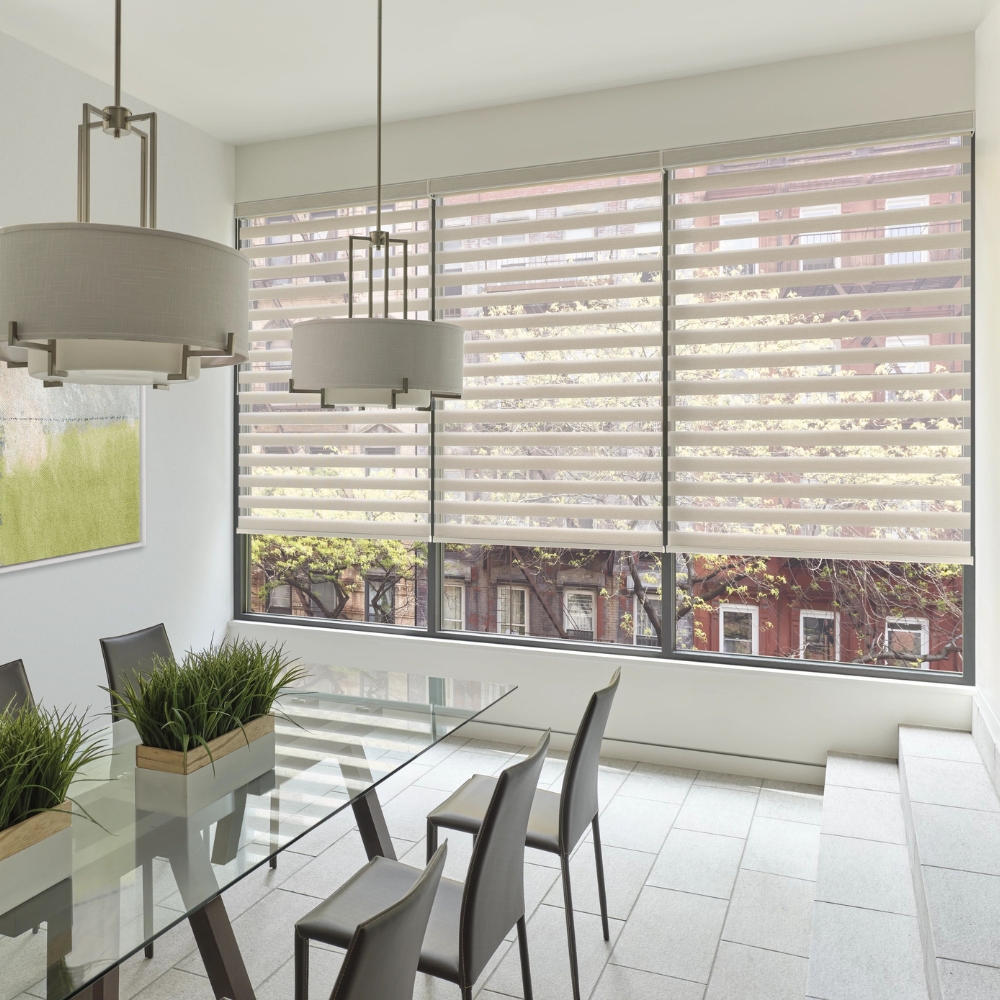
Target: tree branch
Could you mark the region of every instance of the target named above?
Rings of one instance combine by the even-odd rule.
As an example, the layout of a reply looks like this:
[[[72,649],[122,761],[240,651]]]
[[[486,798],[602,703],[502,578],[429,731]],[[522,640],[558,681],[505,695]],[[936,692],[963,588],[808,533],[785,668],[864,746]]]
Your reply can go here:
[[[561,622],[555,617],[548,604],[543,597],[540,591],[532,577],[524,560],[517,548],[512,547],[512,553],[521,568],[527,582],[561,638],[566,639],[570,639]]]

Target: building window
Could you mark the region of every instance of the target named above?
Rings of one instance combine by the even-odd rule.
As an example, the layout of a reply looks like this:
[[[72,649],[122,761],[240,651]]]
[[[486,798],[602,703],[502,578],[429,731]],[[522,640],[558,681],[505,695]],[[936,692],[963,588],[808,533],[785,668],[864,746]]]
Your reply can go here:
[[[291,586],[286,584],[277,586],[272,589],[268,592],[267,600],[268,610],[274,612],[282,613],[290,611],[291,605]]]
[[[529,622],[529,608],[527,588],[502,584],[497,588],[497,631],[502,634],[519,635],[523,636],[528,634]]]
[[[593,591],[585,590],[572,590],[566,589],[563,594],[563,612],[564,628],[569,638],[589,641],[593,641],[596,637],[596,596]]]
[[[366,446],[363,453],[367,456],[395,456],[398,450],[393,446]],[[372,467],[365,467],[365,477],[371,476],[373,470]],[[375,471],[377,475],[379,471],[377,467]]]
[[[918,210],[930,206],[930,195],[913,195],[885,199],[885,210],[892,211]],[[885,265],[899,265],[917,263],[927,263],[930,259],[930,252],[926,250],[909,250],[901,252],[885,253]],[[926,236],[929,232],[929,224],[919,222],[915,224],[890,226],[885,226],[885,237],[900,238]]]
[[[643,601],[639,598],[638,594],[633,594],[633,641],[635,645],[657,647],[661,646],[661,640],[650,620]],[[651,606],[658,619],[662,624],[662,599],[647,596],[646,600]]]
[[[928,664],[923,658],[929,654],[929,623],[927,619],[919,618],[899,618],[886,620],[885,641],[886,650],[898,660],[900,666],[927,668]]]
[[[377,577],[365,579],[365,621],[381,624],[395,624],[395,587],[393,581]]]
[[[465,626],[465,588],[464,583],[446,583],[443,587],[442,620],[441,628],[445,630],[463,630]]]
[[[800,207],[799,218],[804,219],[817,219],[841,215],[841,207],[840,203],[819,205],[805,205]],[[799,240],[800,245],[811,245],[833,243],[839,242],[841,238],[840,231],[807,232],[800,235]],[[827,270],[839,266],[840,259],[832,257],[812,258],[801,261],[803,270]]]
[[[720,638],[720,652],[739,655],[759,655],[759,607],[750,605],[719,604],[720,618],[719,628]]]
[[[800,613],[800,639],[799,655],[802,660],[839,661],[839,617],[835,612],[802,609]]]

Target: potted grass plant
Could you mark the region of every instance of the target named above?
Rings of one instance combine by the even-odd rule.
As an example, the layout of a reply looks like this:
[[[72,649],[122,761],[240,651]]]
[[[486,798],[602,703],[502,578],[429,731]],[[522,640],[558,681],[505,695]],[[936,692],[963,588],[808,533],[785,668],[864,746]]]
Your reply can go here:
[[[136,749],[136,805],[141,809],[189,816],[274,767],[274,703],[281,690],[304,676],[304,671],[292,663],[281,648],[238,638],[197,652],[189,652],[180,664],[173,660],[157,660],[151,672],[111,694],[120,715],[133,723],[141,740]]]
[[[18,710],[0,710],[0,905],[4,912],[71,875],[72,854],[71,819],[72,800],[67,797],[70,784],[81,770],[103,755],[99,738],[86,733],[85,719],[68,710],[62,711],[30,706]]]

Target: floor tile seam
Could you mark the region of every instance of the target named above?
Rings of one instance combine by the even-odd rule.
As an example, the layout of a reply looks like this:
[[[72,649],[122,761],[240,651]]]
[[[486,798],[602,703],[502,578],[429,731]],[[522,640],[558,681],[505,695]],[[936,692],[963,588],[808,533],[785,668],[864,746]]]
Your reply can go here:
[[[720,944],[723,943],[731,944],[747,949],[763,951],[786,956],[802,959],[808,962],[809,958],[793,952],[789,952],[778,949],[755,944],[751,945],[744,942],[728,939],[723,936],[720,940]]]
[[[985,872],[972,869],[960,868],[953,866],[938,864],[934,864],[923,862],[919,862],[922,869],[933,869],[945,871],[953,871],[961,873],[1000,879],[1000,871],[994,872]]]
[[[672,979],[704,987],[708,984],[699,980],[694,980],[679,976],[653,972],[650,970],[628,965],[622,963],[609,960],[607,965],[613,965],[617,967],[646,973],[655,976],[666,979]]]
[[[977,807],[967,806],[949,803],[931,802],[915,799],[910,795],[910,800],[911,806],[915,804],[962,810],[966,812],[980,813],[989,816],[1000,816],[1000,802],[997,809],[982,809]]]
[[[746,854],[746,848],[752,824],[753,816],[747,831],[747,836],[744,840],[735,878],[729,897],[726,901],[725,911],[716,943],[706,982],[706,989],[711,980],[718,958],[719,951],[724,935],[729,913],[731,909],[732,900],[736,887],[740,870],[742,870],[743,860]],[[756,811],[756,803],[755,802],[754,815]]]
[[[881,913],[906,919],[917,921],[918,919],[917,914],[901,914],[896,911],[888,910],[884,910],[872,907],[865,907],[854,904],[845,903],[826,900],[814,899],[814,903],[821,903],[827,906],[834,906],[850,910],[872,913]]]
[[[818,829],[821,827],[821,823],[810,822],[783,817],[764,816],[762,815],[758,816],[756,810],[751,822],[751,826],[758,818],[770,822],[783,822],[794,823],[805,826],[813,826]]]
[[[963,959],[947,958],[939,956],[935,956],[935,960],[945,961],[972,967],[990,970],[997,970],[998,967],[992,965],[968,961]]]
[[[822,903],[826,905],[843,907],[849,909],[877,913],[882,913],[916,919],[916,912],[912,913],[901,913],[897,910],[889,910],[873,906],[869,907],[858,904],[847,903],[837,900],[824,899],[815,895],[813,903]]]
[[[776,877],[795,879],[797,881],[804,881],[815,885],[817,878],[807,878],[799,876],[788,875],[782,872],[767,871],[766,869],[756,868],[741,864],[739,871],[749,871],[758,874],[770,875]]]
[[[841,788],[861,791],[865,791],[889,794],[901,794],[898,787],[896,789],[874,788],[862,785],[845,784],[834,782],[827,782],[826,785],[832,788]]]
[[[847,840],[859,840],[871,843],[875,843],[888,844],[892,846],[897,846],[908,847],[905,841],[895,841],[881,840],[870,837],[864,837],[849,835],[824,832],[821,826],[821,836],[837,836]]]

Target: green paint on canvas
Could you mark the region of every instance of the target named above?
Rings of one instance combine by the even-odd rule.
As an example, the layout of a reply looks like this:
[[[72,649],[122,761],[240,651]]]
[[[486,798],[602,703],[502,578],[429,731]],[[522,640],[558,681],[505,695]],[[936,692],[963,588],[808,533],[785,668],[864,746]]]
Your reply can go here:
[[[37,464],[22,462],[10,468],[0,467],[0,565],[11,565],[138,542],[140,538],[140,434],[138,421],[125,420],[45,434],[45,459]]]

